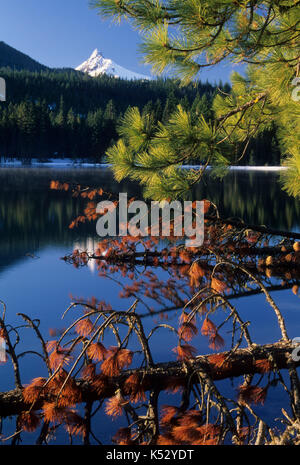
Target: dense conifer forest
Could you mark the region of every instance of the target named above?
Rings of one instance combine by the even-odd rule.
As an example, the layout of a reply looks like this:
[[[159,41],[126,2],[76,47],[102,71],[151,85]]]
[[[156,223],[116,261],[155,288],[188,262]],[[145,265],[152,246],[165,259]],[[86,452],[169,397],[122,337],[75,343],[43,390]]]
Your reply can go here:
[[[179,104],[184,108],[191,108],[194,116],[202,114],[209,118],[213,119],[212,102],[219,88],[224,92],[230,91],[229,85],[220,82],[216,85],[201,82],[181,88],[176,81],[165,79],[145,81],[130,81],[104,76],[93,78],[69,69],[32,71],[13,69],[6,67],[0,69],[0,74],[7,82],[7,101],[0,105],[0,155],[3,160],[18,158],[29,161],[33,158],[43,159],[68,157],[100,161],[105,160],[105,153],[109,146],[118,139],[118,125],[128,108],[136,106],[144,113],[150,113],[154,121],[167,121]],[[280,157],[275,137],[272,131],[262,137],[253,141],[243,162],[245,164],[279,164]]]

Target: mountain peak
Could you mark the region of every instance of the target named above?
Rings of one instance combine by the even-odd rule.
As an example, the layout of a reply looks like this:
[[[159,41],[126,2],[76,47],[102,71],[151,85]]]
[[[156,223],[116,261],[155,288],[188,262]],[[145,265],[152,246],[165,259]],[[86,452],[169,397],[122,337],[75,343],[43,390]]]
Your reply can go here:
[[[102,53],[96,48],[93,52],[90,57],[90,59],[99,56],[103,57]]]
[[[104,58],[102,53],[96,48],[88,59],[76,68],[76,70],[86,73],[93,77],[96,77],[105,74],[118,78],[130,80],[134,80],[139,79],[147,80],[152,79],[148,76],[133,72],[123,67],[118,65],[108,58]]]

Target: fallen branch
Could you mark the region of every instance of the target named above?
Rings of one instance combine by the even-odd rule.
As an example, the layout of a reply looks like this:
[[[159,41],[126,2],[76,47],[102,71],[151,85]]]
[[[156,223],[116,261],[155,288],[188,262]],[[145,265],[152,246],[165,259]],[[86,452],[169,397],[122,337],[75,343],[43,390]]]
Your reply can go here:
[[[144,369],[133,369],[124,371],[121,375],[115,378],[108,378],[105,388],[98,395],[93,389],[90,383],[85,380],[81,379],[76,380],[77,386],[82,390],[82,402],[86,402],[110,397],[115,394],[116,389],[122,388],[125,382],[133,373],[141,376],[143,388],[146,391],[156,389],[160,391],[170,388],[172,380],[176,380],[176,385],[182,383],[183,386],[189,377],[189,383],[198,383],[198,378],[197,373],[201,371],[206,373],[213,381],[245,375],[262,374],[262,361],[270,362],[274,369],[286,369],[290,367],[291,361],[291,352],[295,349],[295,345],[290,341],[286,342],[280,342],[260,346],[255,344],[248,348],[239,349],[234,352],[229,351],[218,354],[224,361],[221,367],[215,364],[216,354],[212,355],[201,355],[184,363],[178,362],[159,363],[150,368]],[[7,392],[0,393],[0,417],[4,417],[19,414],[31,406],[25,404],[22,395],[22,390],[15,389]],[[56,400],[47,395],[42,395],[34,406],[34,410],[39,410],[42,406],[43,402]],[[300,362],[294,362],[296,367]]]

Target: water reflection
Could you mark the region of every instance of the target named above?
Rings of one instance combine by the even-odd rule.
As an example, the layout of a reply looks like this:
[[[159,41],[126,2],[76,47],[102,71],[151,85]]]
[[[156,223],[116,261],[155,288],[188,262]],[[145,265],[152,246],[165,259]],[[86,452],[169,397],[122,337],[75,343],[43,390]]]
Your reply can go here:
[[[119,290],[126,291],[133,280],[146,281],[144,265],[138,267],[138,276],[128,277],[122,269],[111,270],[104,276],[98,277],[98,264],[95,259],[87,262],[89,268],[75,269],[58,259],[74,249],[87,250],[91,253],[96,252],[98,246],[94,231],[94,225],[86,226],[73,230],[68,229],[71,220],[82,213],[83,201],[71,197],[63,192],[53,192],[48,189],[51,180],[56,179],[60,181],[104,188],[108,191],[125,192],[138,197],[139,191],[132,182],[120,186],[113,182],[110,174],[103,170],[76,169],[72,170],[25,169],[5,169],[0,171],[0,252],[2,273],[1,280],[1,296],[9,305],[9,321],[13,324],[21,323],[15,315],[17,311],[23,311],[41,320],[41,329],[45,335],[50,327],[61,327],[60,316],[69,303],[69,293],[88,299],[92,296],[110,303],[115,309],[126,310],[139,291],[143,300],[146,296],[142,294],[149,288],[155,297],[157,283],[152,273],[148,274],[149,284],[140,285],[139,289],[131,289],[125,298],[120,299]],[[277,182],[277,175],[273,174],[233,172],[221,183],[215,181],[196,187],[193,196],[198,199],[208,198],[218,205],[221,214],[228,217],[240,217],[250,223],[266,224],[271,227],[281,229],[296,229],[299,225],[299,202],[286,197]],[[236,294],[246,285],[250,296],[245,299],[237,299],[236,304],[241,312],[244,321],[251,320],[255,340],[259,343],[274,341],[281,337],[276,321],[263,297],[257,294],[251,294],[248,280],[237,278],[233,283],[230,275],[228,284]],[[280,296],[289,331],[296,332],[291,336],[298,336],[299,320],[294,310],[298,303],[297,297],[289,289],[298,284],[298,272],[269,270],[264,267],[257,270],[257,275],[268,286],[276,285],[283,290]],[[189,288],[190,276],[179,267],[180,272],[173,270],[181,285],[175,285],[176,297],[174,291],[174,284],[170,283],[170,271],[155,265],[152,270],[165,297],[179,310],[184,306],[186,298],[191,296]],[[156,333],[153,338],[153,356],[158,362],[176,358],[176,354],[171,351],[175,344],[174,335],[164,332],[163,337]],[[288,405],[287,399],[281,400],[282,392],[276,394],[270,388],[265,416],[271,424],[274,419],[274,412],[279,413],[283,404]],[[122,421],[111,424],[107,417],[97,418],[96,431],[105,443],[109,442],[115,428],[123,425]],[[34,376],[48,376],[38,363],[33,364],[25,357],[22,370],[26,383]],[[2,372],[8,375],[1,377],[1,391],[5,387],[8,379],[13,380],[11,367],[4,367]],[[207,340],[201,336],[197,341],[198,353],[207,353]],[[178,313],[174,312],[160,321],[165,324],[177,321]],[[34,348],[32,336],[26,335],[23,344]],[[145,319],[145,327],[148,332],[153,328],[153,320]],[[215,324],[221,323],[223,315],[216,312],[214,319]],[[232,386],[222,384],[223,393],[232,390]],[[29,260],[28,253],[40,256],[37,260]],[[66,438],[57,433],[57,440],[64,442]],[[4,433],[14,432],[11,424]],[[230,344],[230,338],[223,335],[226,344]],[[201,272],[204,279],[209,269]],[[279,282],[284,276],[284,286]],[[105,433],[102,426],[105,418]],[[169,398],[163,403],[171,403]],[[32,442],[33,438],[28,438],[28,443]]]
[[[131,196],[141,197],[140,188],[131,182],[119,184],[113,181],[111,173],[103,169],[67,169],[53,170],[45,169],[1,168],[0,173],[0,226],[1,248],[2,252],[7,255],[13,254],[17,246],[27,251],[35,249],[45,244],[62,244],[67,243],[78,234],[84,238],[86,231],[71,231],[67,229],[71,220],[82,212],[82,201],[67,196],[62,192],[53,192],[48,189],[51,179],[56,179],[62,182],[77,183],[82,185],[102,187],[109,192],[127,192]],[[298,201],[289,197],[281,190],[276,173],[238,172],[232,172],[221,182],[217,180],[206,180],[194,188],[193,199],[200,199],[207,198],[217,205],[223,217],[238,217],[251,224],[264,224],[270,227],[289,230],[297,228],[300,220],[300,205]]]

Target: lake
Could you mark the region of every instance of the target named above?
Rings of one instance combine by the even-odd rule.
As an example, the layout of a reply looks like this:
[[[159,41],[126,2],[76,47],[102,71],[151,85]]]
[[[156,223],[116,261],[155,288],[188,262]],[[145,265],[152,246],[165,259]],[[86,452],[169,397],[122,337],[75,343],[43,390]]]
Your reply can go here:
[[[40,320],[40,330],[46,339],[51,339],[49,332],[66,327],[75,316],[68,315],[66,321],[61,321],[61,316],[70,303],[71,296],[87,299],[92,297],[109,302],[114,309],[127,310],[134,301],[133,297],[121,297],[120,293],[129,282],[128,276],[124,277],[119,270],[107,276],[100,276],[95,263],[91,260],[86,267],[75,267],[60,259],[76,249],[95,251],[98,241],[94,223],[69,230],[69,225],[74,218],[81,214],[85,204],[84,199],[74,198],[67,192],[49,190],[50,181],[55,180],[83,186],[101,187],[108,192],[128,192],[129,196],[141,197],[140,189],[132,183],[115,184],[109,170],[101,168],[9,168],[0,168],[0,298],[7,306],[6,322],[13,326],[21,325],[22,321],[17,313],[25,313],[33,319]],[[195,200],[209,199],[218,206],[221,216],[227,218],[241,218],[248,224],[266,225],[271,228],[289,231],[300,231],[300,202],[290,198],[281,190],[277,173],[235,171],[228,174],[223,181],[205,179],[204,184],[194,187],[193,196]],[[280,338],[277,322],[263,294],[237,298],[235,303],[244,321],[250,321],[253,339],[259,344],[275,342]],[[285,317],[289,338],[300,337],[299,298],[289,288],[271,293],[273,298]],[[155,363],[177,359],[172,349],[176,344],[176,337],[169,331],[157,331],[152,340],[152,351]],[[269,390],[265,405],[255,407],[272,426],[283,406],[288,409],[287,394],[278,386]],[[124,424],[124,419],[112,420],[101,413],[95,416],[94,432],[103,444],[108,444],[119,426]],[[27,384],[35,377],[47,375],[43,364],[33,353],[20,358],[22,383]],[[15,388],[11,363],[0,366],[0,390],[4,391]],[[30,349],[37,350],[39,346],[30,329],[22,330],[22,336],[17,353]],[[225,394],[236,395],[237,379],[218,382]],[[199,354],[213,352],[208,347],[206,338],[198,334],[195,345]],[[180,309],[163,313],[161,321],[169,323],[177,321],[180,314]],[[51,443],[62,444],[68,441],[67,435],[58,429],[53,435]],[[13,418],[4,422],[3,436],[8,436],[14,432],[16,422]],[[22,437],[23,444],[33,444],[36,439],[36,433],[24,433]],[[153,271],[163,283],[169,278],[169,271],[164,269]],[[158,316],[144,317],[145,329],[149,332]],[[164,393],[162,397],[162,403],[173,403],[176,396]],[[160,309],[161,305],[151,301],[151,311]],[[230,347],[230,338],[224,334],[226,350]],[[140,312],[147,313],[150,302]],[[216,312],[216,321],[221,321],[222,316]],[[139,273],[145,273],[144,268],[140,266]]]

